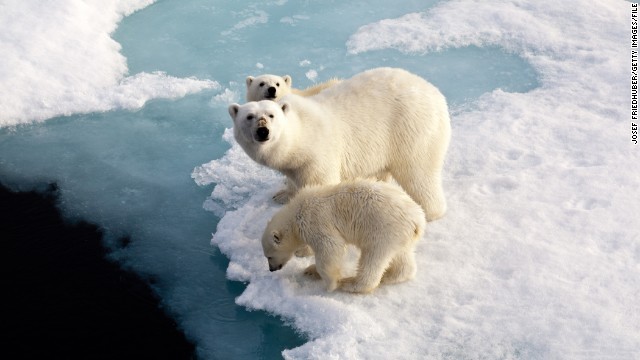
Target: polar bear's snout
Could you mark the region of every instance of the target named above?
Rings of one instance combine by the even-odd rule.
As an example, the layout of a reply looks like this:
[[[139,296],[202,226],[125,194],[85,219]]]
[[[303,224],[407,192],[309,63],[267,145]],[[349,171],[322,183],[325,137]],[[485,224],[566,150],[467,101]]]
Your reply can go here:
[[[268,127],[268,122],[266,118],[267,117],[261,116],[257,123],[257,128],[255,132],[254,139],[259,142],[264,142],[269,140],[269,137],[270,131]]]
[[[267,92],[265,96],[268,99],[272,99],[276,98],[276,94],[277,90],[275,87],[272,86],[267,89]]]
[[[269,140],[269,128],[268,128],[264,126],[257,128],[256,133],[255,139],[260,142],[264,142],[268,140]]]
[[[278,270],[282,269],[283,265],[282,264],[278,265],[273,265],[269,264],[269,268],[270,272],[278,271]]]

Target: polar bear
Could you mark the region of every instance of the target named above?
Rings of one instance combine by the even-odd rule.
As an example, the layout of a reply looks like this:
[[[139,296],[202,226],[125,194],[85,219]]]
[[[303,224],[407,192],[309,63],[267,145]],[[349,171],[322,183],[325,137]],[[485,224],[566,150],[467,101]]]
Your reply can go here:
[[[390,182],[386,182],[358,179],[336,185],[312,186],[301,189],[294,198],[274,215],[267,225],[262,237],[262,247],[271,271],[279,270],[289,261],[294,253],[309,246],[315,255],[315,264],[305,269],[305,274],[322,277],[328,292],[337,289],[357,293],[370,293],[381,283],[397,283],[412,279],[415,275],[416,269],[414,250],[417,240],[423,236],[426,223],[424,212],[401,188]],[[361,249],[356,276],[344,278],[341,270],[348,243]]]
[[[334,78],[327,80],[329,81],[314,85],[302,90],[296,89],[292,87],[292,79],[290,75],[280,76],[268,74],[264,74],[256,77],[250,76],[246,77],[246,89],[247,87],[246,97],[247,101],[273,100],[276,101],[286,95],[292,93],[302,96],[312,96],[327,88],[337,84],[341,80]]]
[[[451,134],[450,122],[446,100],[437,88],[418,76],[401,69],[377,68],[359,74],[310,97],[302,97],[291,93],[278,102],[270,101],[249,102],[243,105],[233,104],[229,105],[229,113],[234,122],[234,136],[238,143],[254,161],[282,172],[287,178],[287,188],[277,193],[273,199],[283,204],[301,187],[316,184],[336,184],[343,180],[372,177],[385,180],[390,175],[424,210],[428,221],[440,218],[446,211],[446,202],[442,186],[442,169]]]

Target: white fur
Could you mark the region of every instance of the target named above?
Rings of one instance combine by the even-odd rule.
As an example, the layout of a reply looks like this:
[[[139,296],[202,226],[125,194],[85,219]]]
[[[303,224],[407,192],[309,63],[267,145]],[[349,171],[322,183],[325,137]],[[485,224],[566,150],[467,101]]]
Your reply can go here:
[[[272,272],[283,267],[296,251],[309,246],[315,254],[315,264],[305,269],[305,274],[319,276],[324,280],[328,292],[339,288],[347,292],[366,293],[371,292],[381,283],[395,283],[413,279],[416,271],[414,250],[416,241],[422,237],[426,223],[423,209],[395,184],[365,180],[357,180],[329,186],[313,186],[303,189],[269,221],[262,237],[262,247]],[[347,243],[356,246],[361,250],[357,273],[354,277],[343,278],[341,269]]]
[[[436,87],[419,77],[402,69],[376,68],[342,81],[316,95],[307,98],[291,94],[278,102],[264,101],[230,105],[229,112],[234,121],[234,132],[236,139],[250,157],[259,163],[282,172],[288,179],[288,188],[273,196],[277,202],[286,202],[298,188],[315,184],[336,184],[343,180],[365,177],[387,178],[389,173],[398,183],[424,210],[428,221],[442,217],[446,211],[446,202],[442,186],[442,167],[451,136],[450,122],[446,100]],[[268,139],[258,137],[256,132],[268,130]]]
[[[339,79],[330,79],[325,82],[311,86],[305,89],[300,90],[292,87],[292,79],[290,75],[280,76],[268,74],[264,74],[256,77],[250,76],[246,77],[246,85],[247,89],[246,96],[247,101],[273,100],[276,101],[287,95],[292,93],[302,96],[312,96],[329,87],[339,82]]]

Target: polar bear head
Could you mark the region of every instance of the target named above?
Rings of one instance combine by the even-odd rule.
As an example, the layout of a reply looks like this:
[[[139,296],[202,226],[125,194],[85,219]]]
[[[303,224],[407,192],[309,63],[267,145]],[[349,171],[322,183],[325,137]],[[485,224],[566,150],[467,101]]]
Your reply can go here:
[[[262,149],[277,143],[284,129],[284,124],[285,112],[289,111],[289,104],[281,104],[268,100],[263,100],[258,102],[251,102],[241,105],[235,103],[230,105],[228,109],[230,115],[234,122],[234,134],[236,141],[240,144],[250,157],[256,159],[256,154]]]
[[[246,79],[246,85],[247,89],[246,96],[247,101],[273,100],[275,101],[288,94],[291,93],[292,81],[291,77],[288,75],[283,76],[283,77],[275,75],[266,74],[255,77],[249,76]]]
[[[279,228],[278,223],[279,223],[278,219],[274,217],[269,223],[262,236],[262,250],[269,263],[269,271],[273,271],[280,270],[291,258],[297,249],[292,238],[292,232],[288,229]]]
[[[289,213],[289,209],[285,207],[270,220],[265,229],[262,238],[262,242],[263,252],[268,262],[270,271],[276,271],[282,268],[292,257],[299,249],[305,246],[293,230],[291,223],[291,217]]]

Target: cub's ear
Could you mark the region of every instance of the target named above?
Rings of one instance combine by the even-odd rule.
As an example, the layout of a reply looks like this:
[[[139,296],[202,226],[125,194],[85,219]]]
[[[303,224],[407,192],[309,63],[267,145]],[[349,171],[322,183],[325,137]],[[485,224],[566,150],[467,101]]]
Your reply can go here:
[[[252,76],[248,76],[246,79],[246,86],[249,87],[250,87],[250,86],[255,78]]]
[[[238,113],[240,105],[236,103],[232,103],[228,108],[229,114],[234,121]]]
[[[287,75],[286,75],[284,76],[283,77],[283,78],[286,84],[291,87],[292,85],[292,80],[291,76]]]
[[[286,114],[289,112],[290,108],[290,104],[286,103],[288,102],[284,102],[280,105],[281,107],[281,109],[285,115]]]
[[[280,244],[282,240],[281,235],[279,231],[273,231],[272,234],[273,238],[273,242],[277,245],[281,245]]]

